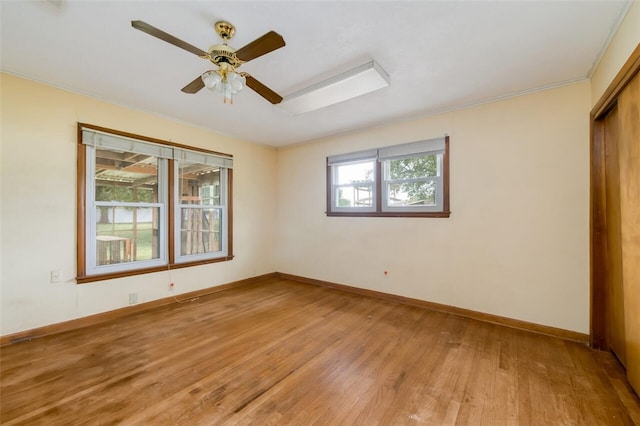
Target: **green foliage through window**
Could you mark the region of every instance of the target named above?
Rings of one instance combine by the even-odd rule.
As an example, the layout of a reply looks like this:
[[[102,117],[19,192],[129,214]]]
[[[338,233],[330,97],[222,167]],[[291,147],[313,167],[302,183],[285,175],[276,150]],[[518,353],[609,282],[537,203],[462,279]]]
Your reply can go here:
[[[427,155],[419,157],[414,157],[392,160],[389,161],[389,180],[405,180],[405,182],[391,184],[389,189],[391,197],[396,197],[400,194],[405,194],[409,199],[407,204],[421,203],[430,204],[435,203],[435,195],[436,187],[434,183],[421,181],[413,182],[410,180],[428,177],[434,177],[438,175],[438,168],[437,155]]]
[[[96,187],[96,201],[109,201],[132,202],[143,202],[154,203],[154,188],[150,187],[137,187],[129,185],[124,185],[120,183],[106,183],[97,182]]]

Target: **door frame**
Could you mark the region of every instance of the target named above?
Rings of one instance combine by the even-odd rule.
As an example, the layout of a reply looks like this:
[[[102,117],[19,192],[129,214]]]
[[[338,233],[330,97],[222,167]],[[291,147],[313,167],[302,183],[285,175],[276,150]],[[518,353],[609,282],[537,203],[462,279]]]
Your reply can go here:
[[[590,311],[590,346],[595,349],[610,351],[609,325],[610,317],[610,309],[609,290],[607,281],[608,273],[608,260],[605,174],[606,170],[605,161],[604,119],[609,111],[617,104],[617,99],[621,92],[640,70],[640,43],[633,52],[593,108],[590,114]]]

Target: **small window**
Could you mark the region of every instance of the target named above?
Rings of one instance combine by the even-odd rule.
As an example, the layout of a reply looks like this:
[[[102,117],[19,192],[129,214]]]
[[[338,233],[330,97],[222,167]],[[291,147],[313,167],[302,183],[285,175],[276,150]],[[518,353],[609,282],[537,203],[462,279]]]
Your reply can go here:
[[[371,150],[333,156],[327,158],[327,216],[402,216],[449,217],[448,170],[448,137],[428,140]]]

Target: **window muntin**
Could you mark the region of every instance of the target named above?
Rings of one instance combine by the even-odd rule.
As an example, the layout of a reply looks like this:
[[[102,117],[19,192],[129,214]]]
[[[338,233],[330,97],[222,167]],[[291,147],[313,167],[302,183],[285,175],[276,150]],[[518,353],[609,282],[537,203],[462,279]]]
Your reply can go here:
[[[444,137],[364,151],[343,154],[327,157],[327,216],[408,216],[449,217],[448,176],[448,136]],[[366,174],[353,172],[356,166],[362,168],[366,165]]]
[[[79,167],[78,230],[78,282],[88,282],[112,277],[157,271],[163,268],[231,259],[230,203],[232,157],[204,151],[194,151],[178,145],[87,125],[79,124]],[[181,197],[179,180],[185,187],[193,183],[193,176],[199,176],[195,189],[189,196]]]

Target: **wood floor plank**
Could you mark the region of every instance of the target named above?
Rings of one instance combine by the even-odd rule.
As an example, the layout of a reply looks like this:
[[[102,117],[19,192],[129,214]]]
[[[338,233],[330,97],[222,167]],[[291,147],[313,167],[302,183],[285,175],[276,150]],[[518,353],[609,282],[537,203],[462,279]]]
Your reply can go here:
[[[371,353],[378,353],[390,345],[391,334],[376,332],[378,338],[365,348],[362,344],[365,339],[346,340],[341,337],[325,348],[317,356],[310,359],[290,376],[288,383],[279,383],[267,393],[260,396],[262,400],[278,401],[273,410],[285,424],[289,424],[303,410],[314,414],[307,416],[307,421],[312,424],[316,421],[315,417],[322,413],[325,401],[335,399],[341,391],[354,385],[362,386],[372,382],[370,378],[362,377],[358,372],[367,370],[362,366],[372,367]],[[362,336],[371,334],[374,323],[367,318],[388,315],[393,307],[388,304],[374,311],[368,311],[352,317],[344,324],[349,329],[349,333]],[[269,413],[256,407],[257,409],[247,410],[241,415],[233,419],[242,424],[252,419],[269,422]],[[324,386],[317,386],[320,382]]]
[[[158,424],[187,425],[235,424],[286,425],[529,425],[552,424],[596,425],[632,425],[640,419],[640,402],[624,381],[624,374],[615,360],[576,343],[434,311],[282,279],[272,279],[137,314],[95,326],[7,346],[0,349],[0,421],[3,425]]]

